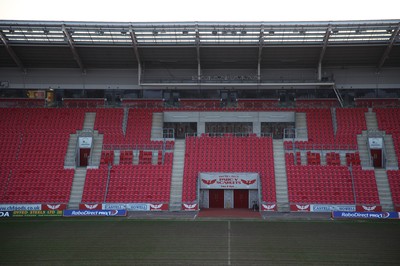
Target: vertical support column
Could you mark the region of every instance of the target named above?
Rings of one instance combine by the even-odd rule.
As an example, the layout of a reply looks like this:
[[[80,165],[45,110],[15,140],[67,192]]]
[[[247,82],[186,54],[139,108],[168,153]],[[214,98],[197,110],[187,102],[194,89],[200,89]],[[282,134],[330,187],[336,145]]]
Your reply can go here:
[[[205,133],[205,122],[198,122],[197,125],[197,131],[198,135],[200,135],[204,133]]]

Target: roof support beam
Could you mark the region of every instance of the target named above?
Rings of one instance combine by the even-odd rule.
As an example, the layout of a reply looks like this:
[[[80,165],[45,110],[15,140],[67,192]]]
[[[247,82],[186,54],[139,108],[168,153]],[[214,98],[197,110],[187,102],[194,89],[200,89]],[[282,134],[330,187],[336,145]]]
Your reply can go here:
[[[322,77],[322,64],[327,47],[329,40],[330,34],[331,36],[332,30],[330,26],[329,26],[326,31],[323,41],[323,44],[319,58],[318,65],[318,80],[321,81]]]
[[[65,26],[66,25],[62,25],[62,30],[64,34],[68,41],[68,43],[70,47],[72,53],[75,60],[83,73],[87,72],[86,71],[79,55],[75,47],[73,40]]]
[[[261,69],[262,53],[264,42],[264,26],[262,26],[259,37],[259,43],[258,54],[257,71],[258,80],[260,83],[261,79]]]
[[[196,25],[195,33],[196,37],[196,41],[195,42],[196,46],[197,62],[197,79],[199,83],[201,80],[201,68],[200,51],[200,36],[199,32],[198,25]]]
[[[131,26],[129,29],[129,31],[130,35],[134,51],[138,64],[138,82],[139,86],[141,84],[142,66],[140,56],[138,49],[138,44],[135,32]]]
[[[394,30],[392,34],[388,45],[379,62],[378,67],[378,72],[380,71],[384,64],[386,60],[389,56],[391,50],[397,37],[398,35],[399,37],[400,28],[400,24],[399,24],[396,30]]]
[[[12,48],[8,43],[7,39],[3,32],[1,30],[0,33],[0,38],[4,44],[7,51],[13,60],[20,69],[25,73],[26,73],[26,69],[21,61],[18,56],[17,56]]]

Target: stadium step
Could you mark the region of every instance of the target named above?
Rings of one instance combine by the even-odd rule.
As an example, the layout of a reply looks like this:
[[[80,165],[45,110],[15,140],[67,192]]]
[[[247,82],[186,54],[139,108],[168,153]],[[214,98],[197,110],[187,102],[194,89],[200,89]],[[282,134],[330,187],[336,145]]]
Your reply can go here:
[[[370,107],[368,111],[368,112],[365,113],[365,117],[368,131],[369,130],[378,130],[378,124],[376,114],[374,111],[373,113]]]
[[[398,169],[398,159],[395,151],[394,144],[393,140],[392,135],[384,135],[384,147],[386,162],[386,169]]]
[[[76,152],[77,138],[77,134],[70,134],[70,137],[68,143],[67,152],[64,161],[64,168],[75,168],[76,164]]]
[[[361,165],[364,168],[369,168],[373,167],[371,164],[370,157],[367,145],[368,139],[368,137],[366,131],[362,131],[364,132],[360,135],[357,135],[357,140],[359,155],[360,155]]]
[[[103,141],[104,137],[103,134],[98,134],[100,133],[96,130],[95,129],[93,136],[93,147],[91,152],[89,166],[95,167],[99,167],[101,158],[101,154],[103,145]]]
[[[153,113],[152,120],[151,139],[152,140],[162,140],[163,136],[163,124],[164,122],[163,113]]]
[[[307,125],[306,113],[296,113],[295,116],[295,126],[297,130],[297,136],[296,138],[300,140],[308,140]]]
[[[87,170],[86,167],[80,167],[75,169],[75,172],[71,190],[70,199],[68,205],[68,209],[77,209],[79,208],[79,204],[81,201],[85,182]]]
[[[85,113],[85,116],[83,125],[83,129],[89,129],[93,130],[94,129],[94,125],[96,116],[96,113],[92,112],[89,112]]]
[[[183,172],[184,166],[185,143],[185,140],[176,140],[174,147],[174,154],[172,170],[171,186],[170,199],[170,211],[181,211],[182,197]]]
[[[379,196],[380,202],[382,206],[382,210],[385,211],[394,211],[394,207],[392,199],[391,191],[389,185],[387,174],[385,169],[375,169],[375,174],[376,180]]]
[[[274,164],[275,173],[276,195],[278,211],[283,212],[290,212],[289,205],[288,194],[287,183],[287,179],[285,163],[285,156],[284,149],[283,140],[273,140]]]

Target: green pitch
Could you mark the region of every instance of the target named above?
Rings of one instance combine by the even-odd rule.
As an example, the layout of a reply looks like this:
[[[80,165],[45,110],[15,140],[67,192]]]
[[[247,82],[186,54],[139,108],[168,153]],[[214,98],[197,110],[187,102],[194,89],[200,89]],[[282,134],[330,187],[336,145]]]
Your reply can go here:
[[[312,264],[316,265],[339,264],[367,264],[371,265],[388,264],[400,264],[400,222],[313,222],[219,221],[144,221],[121,219],[112,220],[108,219],[22,219],[0,220],[0,234],[2,238],[0,246],[0,265],[26,264],[31,265],[234,265],[263,265]]]

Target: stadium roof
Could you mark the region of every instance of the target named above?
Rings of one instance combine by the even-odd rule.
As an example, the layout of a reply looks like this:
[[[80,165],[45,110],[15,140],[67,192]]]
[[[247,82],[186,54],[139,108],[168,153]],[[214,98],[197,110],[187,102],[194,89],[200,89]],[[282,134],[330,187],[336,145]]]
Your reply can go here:
[[[381,20],[376,21],[288,22],[192,22],[156,23],[68,22],[26,21],[0,21],[0,67],[39,68],[81,68],[82,70],[90,68],[138,68],[138,63],[144,63],[149,68],[165,67],[176,68],[197,68],[200,63],[203,69],[224,68],[257,68],[257,64],[262,68],[314,68],[320,64],[331,67],[363,66],[386,67],[400,67],[400,20]]]

